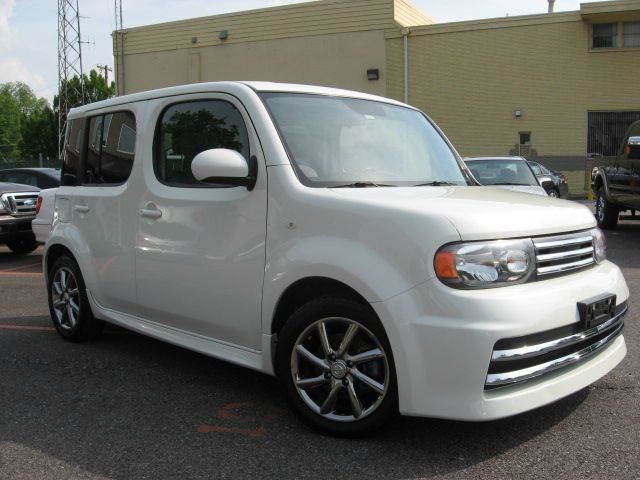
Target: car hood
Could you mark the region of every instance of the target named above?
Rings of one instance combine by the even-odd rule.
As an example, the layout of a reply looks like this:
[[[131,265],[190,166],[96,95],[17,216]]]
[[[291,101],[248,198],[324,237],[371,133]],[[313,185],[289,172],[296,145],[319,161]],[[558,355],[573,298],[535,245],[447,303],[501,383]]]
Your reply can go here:
[[[596,225],[594,216],[587,207],[574,202],[550,198],[546,196],[521,193],[496,187],[464,186],[460,187],[402,187],[348,188],[332,189],[338,195],[372,205],[431,216],[440,216],[448,219],[458,232],[462,240],[474,240],[508,238],[562,233],[591,228]]]
[[[0,194],[8,193],[23,192],[38,192],[41,190],[37,187],[20,184],[0,182]]]

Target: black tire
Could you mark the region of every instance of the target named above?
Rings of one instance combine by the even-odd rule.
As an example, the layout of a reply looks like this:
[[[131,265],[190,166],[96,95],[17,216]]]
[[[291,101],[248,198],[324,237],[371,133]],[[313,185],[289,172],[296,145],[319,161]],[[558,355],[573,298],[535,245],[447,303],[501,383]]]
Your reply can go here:
[[[597,191],[596,202],[596,219],[599,227],[603,229],[615,229],[617,225],[619,217],[619,209],[607,199],[605,191],[602,188]]]
[[[79,267],[72,257],[64,255],[56,260],[48,273],[47,286],[49,308],[52,321],[57,331],[64,339],[75,342],[80,342],[99,337],[103,329],[104,322],[94,317],[87,297],[85,284]],[[68,304],[54,306],[59,300],[63,301],[65,297]],[[63,273],[66,279],[66,287],[60,280]],[[74,285],[77,290],[77,294],[73,294]],[[70,318],[69,307],[74,315]],[[61,287],[66,294],[62,295],[60,291]]]
[[[34,234],[25,234],[27,235],[22,235],[12,238],[6,242],[9,249],[13,252],[17,254],[27,254],[33,252],[38,246]]]
[[[550,189],[548,193],[548,196],[555,198],[560,198],[560,195],[558,190],[556,189]]]
[[[279,334],[276,356],[276,373],[285,391],[288,402],[304,423],[317,430],[339,437],[358,437],[377,429],[398,415],[397,381],[391,347],[381,323],[369,306],[349,299],[327,296],[310,301],[291,315]],[[312,339],[313,332],[318,335],[316,327],[320,321],[328,322],[329,351],[339,353],[339,345],[344,339],[344,334],[339,332],[340,322],[351,322],[342,324],[347,331],[355,323],[357,332],[343,356],[330,362],[327,355],[321,360],[327,364],[348,363],[347,368],[340,372],[343,376],[335,376],[333,368],[323,370],[312,363],[306,364],[321,374],[317,377],[321,383],[323,374],[327,382],[302,390],[310,395],[330,396],[328,392],[337,387],[340,392],[336,394],[331,411],[324,415],[312,409],[296,386],[294,378],[300,372],[298,364],[300,356],[292,354],[299,339]],[[374,351],[370,346],[375,340],[384,354],[382,359],[378,358],[359,363],[358,369],[349,359],[362,351]],[[358,375],[364,373],[386,388],[383,393],[376,392],[362,380],[352,375],[354,369]],[[351,409],[351,419],[343,422],[326,416],[336,416],[339,408]],[[357,398],[355,402],[361,409],[362,418],[357,418],[351,393]],[[317,373],[309,373],[313,377]]]

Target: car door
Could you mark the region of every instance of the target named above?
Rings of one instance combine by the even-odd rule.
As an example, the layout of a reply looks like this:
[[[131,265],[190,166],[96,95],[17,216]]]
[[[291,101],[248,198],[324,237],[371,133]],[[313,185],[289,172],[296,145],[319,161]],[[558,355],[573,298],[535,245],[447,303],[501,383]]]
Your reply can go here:
[[[625,163],[629,172],[629,191],[626,200],[626,205],[640,210],[640,122],[636,122],[630,129],[626,136],[623,148],[621,153],[622,159]]]
[[[92,296],[100,306],[113,310],[125,312],[130,311],[135,303],[134,242],[137,223],[137,212],[134,203],[130,176],[134,165],[136,121],[134,111],[120,110],[94,114],[86,119],[85,140],[81,162],[81,171],[71,201],[72,221],[82,237],[82,243],[88,259],[82,266],[93,281],[89,288]],[[123,138],[121,132],[125,129],[133,132],[133,137]],[[106,118],[110,119],[111,127],[108,131],[103,128]]]
[[[157,100],[150,109],[151,124],[156,128],[154,149],[144,163],[145,190],[137,206],[140,212],[136,242],[136,283],[140,316],[167,326],[247,348],[259,349],[261,344],[261,328],[260,305],[265,262],[267,195],[266,167],[258,138],[245,109],[236,98],[222,93]],[[257,182],[254,189],[200,183],[191,174],[191,162],[196,154],[211,148],[225,148],[239,151],[246,159],[256,156],[258,168]]]

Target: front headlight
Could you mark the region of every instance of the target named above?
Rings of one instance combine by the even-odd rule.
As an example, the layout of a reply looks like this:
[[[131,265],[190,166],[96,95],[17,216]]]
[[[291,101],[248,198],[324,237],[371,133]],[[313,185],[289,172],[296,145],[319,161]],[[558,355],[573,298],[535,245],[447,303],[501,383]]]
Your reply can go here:
[[[436,274],[442,282],[452,287],[462,289],[489,288],[527,282],[535,272],[536,264],[534,247],[531,239],[516,239],[510,240],[486,241],[450,244],[441,248],[436,254],[434,263]]]
[[[10,210],[7,202],[3,194],[0,197],[0,214],[9,212]]]
[[[606,239],[602,231],[598,228],[594,228],[590,232],[593,238],[594,256],[595,260],[598,264],[603,262],[606,258]]]

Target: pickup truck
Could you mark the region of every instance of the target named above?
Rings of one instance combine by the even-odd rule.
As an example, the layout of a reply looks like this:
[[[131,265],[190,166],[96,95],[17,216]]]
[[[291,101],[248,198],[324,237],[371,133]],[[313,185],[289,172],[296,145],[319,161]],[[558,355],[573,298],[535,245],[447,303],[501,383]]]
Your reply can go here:
[[[0,244],[6,244],[14,253],[21,254],[29,253],[36,249],[37,243],[30,224],[35,217],[37,199],[40,189],[32,186],[9,183],[0,183]]]
[[[594,167],[592,171],[592,189],[596,198],[596,217],[599,227],[606,229],[612,229],[616,227],[620,213],[629,210],[633,211],[640,210],[640,120],[631,125],[624,138],[618,155],[609,159],[603,157],[599,166]]]

